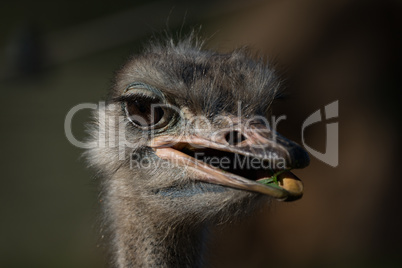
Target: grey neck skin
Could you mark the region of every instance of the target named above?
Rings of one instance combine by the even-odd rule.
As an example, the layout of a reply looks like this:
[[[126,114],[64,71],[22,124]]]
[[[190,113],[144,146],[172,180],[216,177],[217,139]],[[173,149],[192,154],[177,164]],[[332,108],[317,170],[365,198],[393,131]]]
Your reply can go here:
[[[172,211],[169,213],[157,206],[152,202],[138,194],[133,194],[136,190],[126,181],[110,179],[106,192],[104,212],[107,217],[108,225],[111,232],[112,253],[116,267],[120,268],[141,267],[200,267],[203,265],[202,260],[206,235],[206,228],[202,225],[196,219],[184,220],[179,216],[172,215]]]
[[[124,223],[118,223],[119,227],[115,229],[115,237],[114,244],[116,257],[117,267],[121,268],[136,267],[203,267],[202,257],[204,249],[206,231],[202,228],[195,228],[190,226],[178,225],[170,225],[165,222],[155,223],[154,224],[143,221],[131,221],[133,217],[128,217]]]

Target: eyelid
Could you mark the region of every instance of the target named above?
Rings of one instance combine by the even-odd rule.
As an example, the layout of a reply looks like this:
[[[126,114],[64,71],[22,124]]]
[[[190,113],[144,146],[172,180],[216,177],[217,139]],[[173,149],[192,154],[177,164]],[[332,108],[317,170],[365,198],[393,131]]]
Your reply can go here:
[[[155,96],[143,94],[140,93],[142,92],[135,92],[137,93],[126,94],[118,97],[114,99],[114,101],[119,102],[124,102],[136,100],[142,100],[146,99],[150,101],[154,101],[159,99],[155,97]]]
[[[124,89],[124,93],[126,93],[131,90],[136,91],[141,89],[145,91],[148,90],[150,91],[162,99],[165,99],[165,97],[162,92],[155,88],[149,85],[139,82],[135,82],[130,84],[129,84],[125,90]]]
[[[135,100],[142,100],[147,99],[151,101],[160,101],[161,103],[165,103],[165,98],[163,94],[158,90],[148,85],[141,83],[136,82],[136,83],[129,84],[122,95],[113,99],[113,101],[118,102],[123,102]]]

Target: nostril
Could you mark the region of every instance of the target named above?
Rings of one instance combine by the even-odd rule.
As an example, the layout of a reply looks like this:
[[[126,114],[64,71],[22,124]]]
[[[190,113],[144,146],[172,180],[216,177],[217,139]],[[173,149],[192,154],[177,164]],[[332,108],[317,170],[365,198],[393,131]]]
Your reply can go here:
[[[247,138],[238,131],[231,131],[225,135],[225,140],[231,145],[236,145],[240,143],[245,140]]]

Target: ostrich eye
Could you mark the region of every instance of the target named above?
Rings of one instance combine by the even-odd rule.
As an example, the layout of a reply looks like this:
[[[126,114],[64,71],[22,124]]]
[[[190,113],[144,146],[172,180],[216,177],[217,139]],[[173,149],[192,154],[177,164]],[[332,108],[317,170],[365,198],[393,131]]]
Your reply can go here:
[[[131,86],[126,91],[119,99],[119,100],[123,105],[127,118],[131,121],[133,125],[144,130],[161,128],[167,125],[172,117],[172,111],[168,108],[169,106],[164,101],[163,95],[158,91],[156,89],[150,88],[142,84],[139,85]]]
[[[125,102],[126,112],[128,119],[136,125],[142,128],[149,128],[158,125],[163,118],[165,113],[162,107],[160,107],[160,103],[156,100],[147,98],[135,98],[137,99],[130,100]]]

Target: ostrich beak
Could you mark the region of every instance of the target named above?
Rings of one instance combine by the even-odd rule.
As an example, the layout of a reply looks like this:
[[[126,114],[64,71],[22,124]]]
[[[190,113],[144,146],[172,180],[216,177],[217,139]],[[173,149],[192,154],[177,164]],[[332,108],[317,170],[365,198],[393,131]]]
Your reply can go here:
[[[309,164],[309,158],[307,152],[295,143],[275,133],[269,132],[266,128],[259,126],[254,126],[247,130],[239,128],[228,131],[224,130],[213,136],[200,134],[176,136],[166,135],[157,137],[152,140],[150,146],[157,156],[174,164],[185,168],[194,179],[201,181],[233,188],[255,192],[271,196],[282,201],[292,201],[301,198],[303,194],[303,183],[289,170],[295,168],[303,168]],[[277,177],[277,183],[264,184],[260,182],[277,173],[281,173]]]

